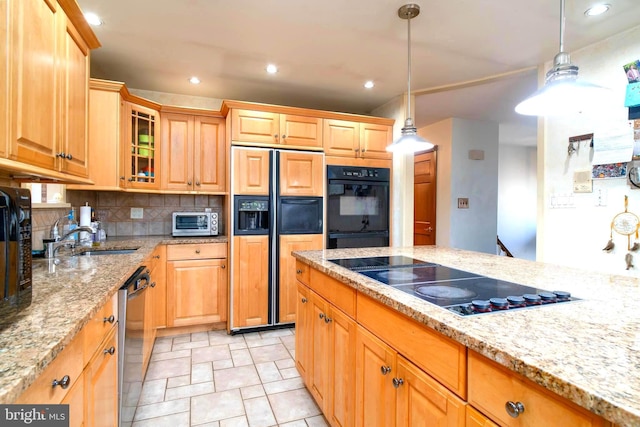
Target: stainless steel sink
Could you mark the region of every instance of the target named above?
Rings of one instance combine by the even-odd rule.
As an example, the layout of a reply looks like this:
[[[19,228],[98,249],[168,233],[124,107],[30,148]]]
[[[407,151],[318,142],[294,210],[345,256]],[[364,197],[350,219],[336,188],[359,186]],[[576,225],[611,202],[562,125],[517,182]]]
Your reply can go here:
[[[92,250],[79,253],[74,256],[88,256],[107,255],[111,255],[128,254],[135,253],[138,249],[106,249],[102,250]]]

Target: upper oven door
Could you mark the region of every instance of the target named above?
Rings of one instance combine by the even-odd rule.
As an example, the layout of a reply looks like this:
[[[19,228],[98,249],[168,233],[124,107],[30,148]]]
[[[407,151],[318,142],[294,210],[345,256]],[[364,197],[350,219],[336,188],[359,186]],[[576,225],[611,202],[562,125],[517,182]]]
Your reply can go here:
[[[278,234],[322,234],[323,230],[323,201],[322,197],[282,197],[279,199],[278,214]]]
[[[389,232],[389,182],[362,181],[333,179],[328,181],[327,204],[327,227],[329,233],[354,233],[377,232]]]

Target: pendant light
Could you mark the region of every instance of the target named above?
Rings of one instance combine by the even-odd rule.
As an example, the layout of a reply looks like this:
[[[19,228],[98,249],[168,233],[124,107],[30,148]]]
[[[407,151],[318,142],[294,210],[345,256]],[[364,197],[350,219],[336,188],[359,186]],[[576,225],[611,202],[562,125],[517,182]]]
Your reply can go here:
[[[419,15],[420,9],[419,5],[415,4],[406,4],[398,9],[398,16],[402,19],[407,20],[408,34],[408,79],[407,102],[407,116],[403,127],[401,131],[401,137],[385,148],[387,151],[408,154],[433,149],[434,145],[424,139],[417,134],[417,130],[411,117],[411,37],[410,20]]]
[[[546,74],[545,85],[515,107],[515,111],[520,114],[527,115],[546,116],[578,113],[587,105],[599,102],[601,98],[609,89],[587,82],[577,80],[579,68],[571,63],[569,54],[564,51],[565,11],[565,0],[560,0],[560,52],[554,57],[553,66]]]

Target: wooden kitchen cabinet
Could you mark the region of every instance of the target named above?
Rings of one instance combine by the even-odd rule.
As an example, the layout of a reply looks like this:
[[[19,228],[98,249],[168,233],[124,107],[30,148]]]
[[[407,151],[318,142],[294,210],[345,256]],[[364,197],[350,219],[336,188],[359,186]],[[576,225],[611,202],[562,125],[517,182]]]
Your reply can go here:
[[[496,424],[479,412],[469,405],[466,405],[466,427],[500,427]]]
[[[322,149],[322,119],[314,117],[271,112],[240,109],[232,109],[231,114],[231,133],[232,143],[251,145],[267,146],[271,147],[275,146],[291,148]]]
[[[147,261],[147,265],[150,271],[151,285],[151,296],[150,301],[152,316],[152,326],[153,330],[166,328],[167,324],[167,293],[166,274],[167,260],[166,256],[167,250],[167,245],[159,245],[154,251]]]
[[[9,82],[8,78],[9,74],[9,65],[11,61],[9,41],[8,13],[9,13],[7,0],[0,2],[0,49],[5,52],[5,61],[0,64],[0,158],[6,158],[8,154],[9,128],[9,123],[8,119],[9,113]]]
[[[269,195],[270,187],[270,151],[257,149],[235,148],[233,151],[233,166],[234,170],[233,195]]]
[[[304,284],[299,282],[297,286],[295,338],[295,349],[296,347],[295,357],[296,367],[306,386],[309,387],[309,370],[312,362],[311,357],[309,341],[312,336],[311,304],[309,295],[310,291]]]
[[[279,286],[279,320],[281,323],[296,322],[297,294],[297,283],[296,260],[291,254],[292,251],[310,250],[318,250],[323,248],[323,234],[311,234],[307,235],[280,235]]]
[[[87,177],[87,155],[88,151],[87,130],[89,55],[90,49],[99,47],[99,43],[85,21],[77,18],[81,15],[76,3],[68,0],[26,0],[7,3],[9,10],[9,83],[10,87],[9,112],[10,133],[9,140],[9,158],[30,165],[65,174],[81,177]]]
[[[269,323],[268,313],[269,309],[269,235],[250,236],[233,236],[233,243],[234,247],[233,254],[233,290],[232,297],[233,315],[232,324],[233,328],[265,325]]]
[[[563,398],[556,395],[529,380],[519,376],[476,352],[469,350],[469,369],[468,402],[500,425],[505,426],[531,427],[536,426],[570,426],[599,427],[610,426],[609,422]],[[515,409],[521,404],[523,410],[513,416],[508,413],[505,406],[510,401]]]
[[[150,108],[127,101],[123,103],[122,136],[122,157],[120,178],[122,187],[126,189],[135,189],[156,190],[160,189],[160,173],[159,169],[161,156],[159,140],[159,124],[160,116],[158,111]]]
[[[222,193],[226,191],[225,177],[226,163],[225,124],[224,119],[218,117],[198,116],[173,113],[162,113],[162,151],[163,155],[162,180],[162,189],[171,190]]]
[[[365,159],[392,159],[392,154],[386,151],[386,147],[392,142],[392,126],[372,123],[363,123],[350,121],[330,119],[324,119],[323,145],[325,154],[329,156],[338,156]]]
[[[117,329],[115,326],[96,351],[85,372],[85,380],[86,418],[85,427],[111,427],[118,424],[118,368]]]
[[[227,255],[225,243],[167,245],[167,326],[171,327],[195,325],[223,322],[227,320]]]
[[[322,197],[324,194],[324,168],[323,155],[318,153],[283,151],[279,153],[279,176],[280,186],[279,190],[281,196],[311,196]]]

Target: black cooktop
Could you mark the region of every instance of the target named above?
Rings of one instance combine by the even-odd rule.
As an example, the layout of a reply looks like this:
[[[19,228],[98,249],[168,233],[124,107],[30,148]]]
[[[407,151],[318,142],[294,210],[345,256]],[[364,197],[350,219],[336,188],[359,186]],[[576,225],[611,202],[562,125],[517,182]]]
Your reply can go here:
[[[511,282],[496,279],[403,256],[339,259],[329,260],[335,263],[414,296],[447,309],[463,316],[532,307],[575,300],[568,292],[558,291],[551,292]]]

